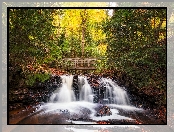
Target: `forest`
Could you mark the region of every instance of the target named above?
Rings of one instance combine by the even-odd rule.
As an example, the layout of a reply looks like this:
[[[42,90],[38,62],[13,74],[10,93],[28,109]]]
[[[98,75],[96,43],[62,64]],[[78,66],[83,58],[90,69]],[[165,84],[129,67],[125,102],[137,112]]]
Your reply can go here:
[[[114,78],[117,82],[119,86],[123,86],[127,88],[127,91],[141,97],[145,100],[149,98],[150,102],[154,104],[153,108],[157,106],[164,111],[166,107],[166,66],[167,47],[166,38],[167,8],[112,8],[101,8],[97,9],[85,8],[72,8],[66,9],[62,8],[58,9],[50,8],[49,9],[43,8],[8,8],[8,79],[9,91],[13,91],[13,89],[22,89],[28,87],[34,87],[39,82],[43,83],[50,79],[53,74],[60,76],[64,74],[72,75],[80,74],[84,74],[82,70],[73,71],[68,69],[69,65],[63,60],[66,58],[96,58],[95,70],[86,70],[85,74],[96,75]],[[13,102],[11,98],[9,96],[9,101]]]

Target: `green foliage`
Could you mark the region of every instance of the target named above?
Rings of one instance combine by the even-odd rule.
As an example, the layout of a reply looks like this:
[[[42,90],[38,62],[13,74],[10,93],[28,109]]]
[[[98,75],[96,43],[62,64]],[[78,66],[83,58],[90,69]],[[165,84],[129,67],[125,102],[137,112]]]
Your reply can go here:
[[[39,82],[43,82],[49,79],[50,77],[50,75],[49,74],[45,74],[44,72],[44,74],[40,73],[35,73],[37,74],[29,74],[27,77],[26,84],[32,86],[33,86],[34,83]]]
[[[108,66],[112,69],[120,70],[126,74],[131,77],[136,86],[140,88],[149,86],[164,89],[166,88],[165,84],[166,84],[166,29],[166,9],[153,9],[149,10],[143,9],[116,9],[113,16],[106,24],[104,28],[107,33],[108,43],[107,53],[108,59]]]
[[[28,73],[28,68],[26,68],[30,65],[33,67],[38,67],[43,64],[48,64],[53,61],[56,60],[60,59],[61,53],[60,48],[57,43],[57,39],[58,39],[54,33],[55,29],[59,27],[52,25],[53,19],[53,13],[56,14],[61,14],[60,10],[46,9],[10,9],[9,12],[9,64],[14,68],[16,68],[21,67],[25,76],[28,76],[27,71]]]

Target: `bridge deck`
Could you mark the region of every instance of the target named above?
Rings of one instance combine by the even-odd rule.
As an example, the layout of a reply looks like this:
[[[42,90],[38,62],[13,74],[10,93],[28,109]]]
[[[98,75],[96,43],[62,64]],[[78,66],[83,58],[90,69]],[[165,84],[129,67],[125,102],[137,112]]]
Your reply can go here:
[[[96,70],[96,68],[94,66],[96,62],[97,59],[93,58],[83,58],[85,59],[79,58],[65,58],[64,61],[66,63],[71,62],[69,64],[65,64],[66,68],[70,70]]]
[[[67,69],[74,70],[96,70],[96,68],[94,67],[70,67]]]

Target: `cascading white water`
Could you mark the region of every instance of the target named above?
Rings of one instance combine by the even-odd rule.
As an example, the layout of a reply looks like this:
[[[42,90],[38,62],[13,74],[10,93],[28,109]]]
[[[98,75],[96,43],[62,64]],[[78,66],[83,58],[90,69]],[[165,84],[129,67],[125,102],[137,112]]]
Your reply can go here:
[[[79,84],[80,90],[79,88],[80,92],[80,101],[82,101],[85,100],[83,101],[93,102],[93,93],[91,88],[88,82],[86,77],[80,76],[79,77]]]
[[[105,87],[104,99],[109,99],[107,98],[111,99],[110,102],[111,103],[117,104],[128,105],[129,103],[128,95],[127,94],[125,90],[118,86],[115,82],[110,79],[106,78],[101,78],[100,83],[101,85]]]
[[[71,76],[67,76],[63,75],[65,76],[61,76],[62,80],[62,85],[60,89],[56,90],[50,98],[50,102],[69,102],[77,100],[75,98],[74,90],[73,92],[72,88],[73,78],[72,74]]]
[[[54,113],[59,113],[59,115],[64,114],[67,116],[60,116],[60,120],[64,120],[77,124],[77,122],[85,123],[85,124],[90,122],[86,121],[89,119],[93,122],[90,123],[95,123],[98,121],[106,121],[115,119],[120,120],[118,119],[134,120],[131,118],[120,115],[119,114],[119,109],[122,109],[126,111],[142,111],[142,109],[136,108],[132,106],[128,105],[129,103],[128,97],[125,90],[118,86],[115,82],[110,79],[106,78],[101,78],[99,82],[100,84],[98,88],[92,90],[92,89],[89,84],[86,76],[78,76],[78,89],[72,87],[73,81],[73,76],[67,76],[63,75],[62,77],[61,75],[62,81],[62,86],[56,90],[50,99],[50,102],[44,104],[36,111],[40,111],[40,113],[35,115],[41,118],[46,119],[44,115],[48,116],[48,114],[51,115],[51,121],[53,116],[57,116],[58,115]],[[93,103],[93,96],[94,98],[94,102],[97,97],[99,97],[99,101],[101,99],[105,100],[110,100],[112,99],[113,101],[108,102],[107,106],[109,107],[112,113],[112,115],[98,116],[98,109],[103,106],[103,104]],[[74,119],[78,119],[78,121],[74,121]],[[74,93],[75,90],[78,93]],[[74,82],[75,85],[77,82]],[[75,97],[76,94],[77,100]],[[54,119],[53,122],[55,121]]]
[[[104,95],[104,100],[107,100],[108,102],[109,103],[127,105],[129,104],[129,100],[126,91],[120,87],[113,81],[111,79],[105,78],[101,78],[100,81],[100,86],[101,86],[105,88]],[[62,81],[62,86],[56,90],[50,98],[50,102],[70,102],[75,101],[77,100],[75,96],[75,94],[72,88],[73,81],[73,77],[72,75],[68,76],[64,75],[62,77],[61,75]],[[79,94],[79,101],[82,101],[93,102],[93,98],[94,94],[89,84],[86,76],[78,76]],[[100,87],[99,90],[100,92]]]

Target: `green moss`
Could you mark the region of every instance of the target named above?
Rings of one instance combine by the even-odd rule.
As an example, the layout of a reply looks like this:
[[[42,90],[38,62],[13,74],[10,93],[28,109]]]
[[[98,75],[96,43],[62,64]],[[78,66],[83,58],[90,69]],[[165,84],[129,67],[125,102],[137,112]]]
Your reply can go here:
[[[30,86],[33,86],[36,81],[43,82],[49,79],[50,75],[45,73],[41,74],[43,73],[38,73],[36,74],[31,74],[27,76],[26,84]]]

